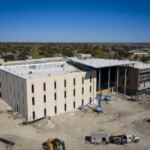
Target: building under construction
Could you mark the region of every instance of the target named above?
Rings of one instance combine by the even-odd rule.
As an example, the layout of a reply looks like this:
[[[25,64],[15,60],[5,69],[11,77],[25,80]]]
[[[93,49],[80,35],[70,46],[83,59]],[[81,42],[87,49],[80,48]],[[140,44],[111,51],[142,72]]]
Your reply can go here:
[[[124,90],[124,94],[126,94],[127,77],[128,67],[128,66],[132,66],[133,67],[135,63],[137,63],[138,62],[124,60],[120,60],[104,59],[97,59],[93,58],[89,59],[81,58],[69,58],[69,63],[84,70],[95,70],[97,75],[97,83],[96,90],[97,92],[101,92],[103,94],[107,94],[109,97],[109,93],[112,92],[116,91],[116,98],[117,100],[118,88],[119,90],[120,73],[120,69],[121,67],[124,72],[123,73],[122,79],[123,77],[124,81],[120,88],[121,88]]]
[[[126,87],[128,95],[129,94],[140,94],[149,93],[150,87],[150,64],[140,63],[135,63],[135,64],[130,66],[130,64],[127,68],[127,78],[126,83],[127,81]],[[122,90],[124,85],[124,76],[125,72],[124,71],[124,67],[120,67],[120,71],[119,86],[120,90]]]
[[[73,66],[68,64],[65,62],[57,62],[51,63],[29,64],[25,65],[9,66],[1,67],[0,72],[0,95],[1,99],[5,101],[9,105],[16,111],[18,112],[25,118],[29,121],[33,121],[33,120],[48,116],[52,116],[56,114],[71,110],[83,105],[87,103],[93,99],[96,95],[96,71],[82,71]]]
[[[141,91],[150,88],[150,64],[143,64],[139,62],[123,60],[101,59],[90,58],[90,56],[87,57],[79,55],[78,58],[72,57],[64,61],[62,58],[57,60],[57,58],[37,60],[31,60],[31,62],[21,61],[22,65],[19,65],[19,62],[6,63],[7,66],[0,67],[0,98],[3,100],[15,110],[21,114],[25,118],[29,121],[32,121],[46,116],[50,116],[77,108],[84,105],[92,100],[96,95],[96,93],[100,92],[103,94],[108,95],[116,90],[116,100],[118,96],[118,90],[122,90],[122,91],[126,96],[126,93],[133,93]]]

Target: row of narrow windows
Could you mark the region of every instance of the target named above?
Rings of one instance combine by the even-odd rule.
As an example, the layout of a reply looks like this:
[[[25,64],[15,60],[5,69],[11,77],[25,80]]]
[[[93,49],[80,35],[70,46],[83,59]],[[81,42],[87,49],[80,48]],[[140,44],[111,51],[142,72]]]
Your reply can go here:
[[[84,87],[82,87],[82,94],[84,94]],[[64,98],[66,98],[66,91],[64,91]],[[92,86],[90,86],[90,90],[88,91],[92,92]],[[75,97],[75,89],[73,89],[73,94]],[[55,96],[55,101],[56,99],[56,92],[54,98]],[[35,93],[33,91],[35,90],[33,90],[32,93]]]
[[[33,114],[33,120],[36,119],[35,111],[34,110],[32,116]],[[47,112],[45,108],[44,110],[44,117],[46,117],[47,116]],[[67,111],[67,104],[64,104],[64,111]],[[54,107],[55,114],[57,114],[57,106]],[[77,107],[76,106],[75,100],[73,103],[73,108]],[[82,106],[84,106],[84,100],[82,98]],[[90,100],[91,102],[91,97]]]
[[[32,105],[35,105],[35,99],[36,98],[32,97]],[[67,98],[67,91],[64,91],[64,98]],[[57,100],[57,93],[54,93],[54,100]],[[43,96],[44,103],[46,103],[46,95]],[[76,96],[76,92],[74,88],[73,91],[73,96]],[[92,92],[92,87],[90,85],[90,92]],[[82,94],[84,94],[84,88],[82,88]]]
[[[46,91],[46,83],[43,83],[43,91]],[[34,93],[34,85],[32,83],[31,91],[32,89],[32,93]],[[56,81],[54,81],[54,89],[58,88],[57,87]],[[74,77],[73,82],[74,87],[76,85],[76,81]],[[64,80],[64,87],[66,87],[67,83],[66,84],[66,80]],[[84,84],[84,76],[82,79],[82,84]],[[90,82],[92,82],[92,76],[90,76]]]

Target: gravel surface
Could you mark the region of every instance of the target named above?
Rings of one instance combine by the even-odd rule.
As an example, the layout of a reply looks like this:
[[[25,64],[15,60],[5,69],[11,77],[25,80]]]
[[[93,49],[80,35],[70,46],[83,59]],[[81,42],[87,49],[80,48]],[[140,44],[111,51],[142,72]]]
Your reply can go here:
[[[49,123],[47,128],[47,124],[48,120],[42,120],[36,123],[28,125],[22,125],[23,119],[14,117],[14,115],[7,112],[8,105],[1,101],[0,102],[0,138],[4,138],[13,142],[16,143],[12,150],[42,150],[42,143],[46,141],[49,138],[58,138],[64,140],[66,145],[66,150],[127,150],[143,150],[150,146],[150,123],[146,121],[150,119],[150,104],[149,97],[146,99],[144,95],[139,102],[134,102],[120,98],[116,101],[114,96],[111,101],[108,105],[105,101],[102,101],[102,107],[103,113],[99,114],[92,111],[97,106],[91,106],[81,111],[77,110],[58,115],[52,118]],[[140,143],[130,143],[123,145],[107,144],[109,145],[99,145],[85,144],[85,136],[90,136],[92,132],[98,132],[105,133],[109,135],[115,132],[123,132],[129,134],[136,134],[140,139]],[[0,142],[0,150],[7,150],[6,146]],[[120,117],[117,117],[116,114],[119,114]]]

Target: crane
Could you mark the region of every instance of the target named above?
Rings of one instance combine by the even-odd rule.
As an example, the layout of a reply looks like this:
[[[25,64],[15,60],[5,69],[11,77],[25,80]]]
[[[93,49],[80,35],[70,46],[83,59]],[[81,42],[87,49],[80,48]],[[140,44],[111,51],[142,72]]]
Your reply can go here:
[[[85,105],[79,108],[79,110],[82,110],[89,105],[96,99],[100,99],[98,101],[98,105],[95,110],[97,112],[102,112],[101,108],[101,104],[102,96],[104,96],[106,98],[107,97],[109,99],[111,99],[111,96],[109,96],[109,98],[108,97],[108,95],[103,95],[101,94],[103,93],[99,93],[96,97]]]

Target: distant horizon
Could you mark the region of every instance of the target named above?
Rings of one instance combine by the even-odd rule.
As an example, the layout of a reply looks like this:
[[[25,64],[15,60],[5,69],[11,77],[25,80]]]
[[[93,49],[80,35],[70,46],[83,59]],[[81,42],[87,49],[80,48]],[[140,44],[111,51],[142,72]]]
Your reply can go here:
[[[150,44],[150,42],[60,42],[62,41],[58,42],[44,42],[40,41],[42,42],[38,41],[32,41],[34,42],[28,41],[20,41],[22,42],[14,41],[10,42],[12,41],[0,41],[0,43],[67,43],[65,44],[69,43],[67,44],[72,43],[76,43],[74,44],[79,43],[87,44],[85,43],[89,44],[87,43],[91,44],[89,43],[93,44],[91,43],[98,44],[110,44],[108,43],[113,44],[119,43],[122,44]]]

